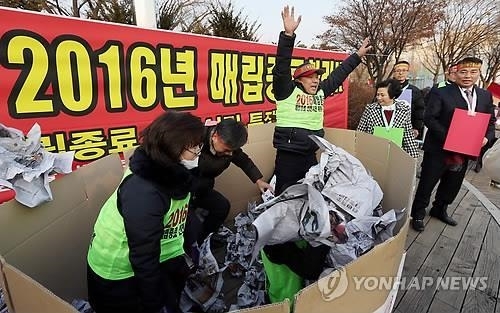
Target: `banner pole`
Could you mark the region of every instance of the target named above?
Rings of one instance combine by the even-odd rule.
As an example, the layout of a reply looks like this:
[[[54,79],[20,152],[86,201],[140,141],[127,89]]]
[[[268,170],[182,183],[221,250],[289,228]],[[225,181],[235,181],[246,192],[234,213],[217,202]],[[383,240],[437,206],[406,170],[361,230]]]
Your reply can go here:
[[[155,0],[134,0],[134,6],[135,10],[136,22],[137,26],[144,28],[156,29],[156,17]]]

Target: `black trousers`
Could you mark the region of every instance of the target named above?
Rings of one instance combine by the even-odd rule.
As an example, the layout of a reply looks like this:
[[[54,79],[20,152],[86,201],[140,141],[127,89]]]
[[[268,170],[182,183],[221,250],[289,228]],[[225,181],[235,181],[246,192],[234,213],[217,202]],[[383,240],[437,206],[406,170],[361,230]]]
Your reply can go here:
[[[184,234],[184,246],[186,251],[189,251],[190,247],[197,241],[200,245],[206,237],[211,233],[217,231],[224,222],[228,215],[230,210],[230,203],[228,199],[218,191],[212,189],[201,194],[194,194],[189,208]],[[203,222],[198,217],[195,212],[195,208],[201,208],[207,211],[208,213]]]
[[[480,154],[477,159],[476,164],[476,168],[478,167],[479,171],[482,167],[482,160],[484,156],[488,149],[489,149],[496,143],[497,139],[496,137],[492,139],[494,140],[487,141],[489,142],[484,146],[481,149]]]
[[[412,206],[412,210],[411,214],[414,219],[423,219],[426,214],[425,210],[429,204],[431,195],[434,188],[439,181],[433,204],[433,209],[437,210],[445,211],[448,205],[454,201],[461,187],[467,168],[467,159],[459,171],[450,171],[448,166],[445,163],[445,157],[444,153],[434,153],[424,152],[421,175]]]
[[[87,268],[87,275],[89,303],[96,313],[141,313],[158,312],[162,306],[167,308],[169,312],[180,312],[179,305],[180,296],[185,284],[189,271],[183,256],[179,256],[166,261],[161,264],[162,288],[161,292],[162,296],[161,303],[159,308],[153,308],[147,305],[142,304],[136,279],[134,277],[118,280],[111,280],[105,279],[96,274],[88,265]]]
[[[275,173],[276,177],[275,194],[278,195],[289,186],[295,184],[299,180],[303,178],[311,166],[317,165],[316,153],[312,152],[304,154],[281,150],[277,150],[275,162]]]

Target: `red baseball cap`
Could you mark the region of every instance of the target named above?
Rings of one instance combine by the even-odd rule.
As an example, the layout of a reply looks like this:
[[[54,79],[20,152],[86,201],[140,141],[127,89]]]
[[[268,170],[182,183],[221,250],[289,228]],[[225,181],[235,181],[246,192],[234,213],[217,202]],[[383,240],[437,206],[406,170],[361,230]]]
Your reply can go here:
[[[294,71],[293,78],[296,79],[300,77],[305,77],[310,76],[315,73],[319,75],[325,73],[325,70],[321,68],[317,68],[311,63],[305,62],[307,63],[305,63],[301,65]]]

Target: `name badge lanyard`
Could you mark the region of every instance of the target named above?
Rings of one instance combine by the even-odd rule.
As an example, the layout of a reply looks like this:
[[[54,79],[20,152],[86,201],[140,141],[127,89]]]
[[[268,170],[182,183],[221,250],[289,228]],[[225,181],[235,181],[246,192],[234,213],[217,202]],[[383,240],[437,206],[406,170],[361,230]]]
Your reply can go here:
[[[468,115],[471,116],[475,116],[476,114],[475,110],[476,110],[477,101],[474,101],[474,94],[471,90],[470,92],[471,92],[470,98],[470,102],[467,95],[468,94],[466,94],[468,110]]]
[[[385,129],[386,127],[386,131],[388,131],[392,128],[396,113],[396,110],[392,110],[392,114],[391,118],[389,122],[387,121],[386,114],[385,115],[384,111],[382,107],[382,117],[384,124]]]

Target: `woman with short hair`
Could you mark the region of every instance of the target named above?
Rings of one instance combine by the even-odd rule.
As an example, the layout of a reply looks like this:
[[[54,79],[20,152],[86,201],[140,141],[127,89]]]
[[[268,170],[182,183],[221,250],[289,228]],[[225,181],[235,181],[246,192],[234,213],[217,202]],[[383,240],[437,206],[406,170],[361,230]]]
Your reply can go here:
[[[117,189],[104,204],[96,221],[88,253],[88,285],[89,301],[96,313],[109,312],[179,312],[178,302],[189,271],[184,258],[183,235],[193,179],[189,169],[196,167],[204,132],[204,127],[200,119],[188,113],[176,112],[169,112],[161,115],[141,132],[140,144],[130,159],[129,167],[125,172],[124,178]]]
[[[367,105],[365,109],[356,130],[376,135],[386,138],[391,138],[405,151],[414,158],[418,158],[419,154],[418,144],[415,139],[412,128],[411,119],[411,111],[408,104],[397,99],[402,92],[400,83],[394,79],[388,79],[381,82],[376,85],[376,102]]]

